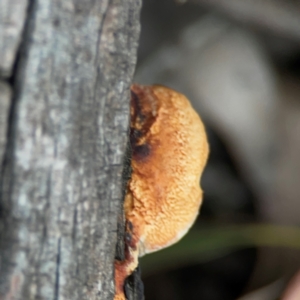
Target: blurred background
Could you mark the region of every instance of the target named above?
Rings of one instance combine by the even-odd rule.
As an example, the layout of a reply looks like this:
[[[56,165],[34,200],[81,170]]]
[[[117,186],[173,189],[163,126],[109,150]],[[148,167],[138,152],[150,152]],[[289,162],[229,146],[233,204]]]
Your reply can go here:
[[[300,267],[300,105],[300,2],[296,0],[255,1],[251,0],[196,0],[184,1],[164,0],[144,0],[141,18],[142,28],[135,81],[142,84],[160,83],[181,92],[187,96],[206,124],[211,149],[209,161],[201,182],[204,192],[204,201],[200,216],[192,230],[180,243],[167,249],[144,257],[141,263],[146,299],[155,300],[203,299],[208,300],[251,300],[300,299],[300,277],[298,271]]]

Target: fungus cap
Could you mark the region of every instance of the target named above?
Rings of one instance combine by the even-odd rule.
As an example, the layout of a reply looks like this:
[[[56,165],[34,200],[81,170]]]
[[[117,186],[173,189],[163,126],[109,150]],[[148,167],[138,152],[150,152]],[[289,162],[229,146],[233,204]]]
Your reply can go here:
[[[176,242],[185,234],[195,221],[202,201],[202,191],[200,187],[200,180],[208,155],[208,145],[204,126],[200,118],[184,95],[165,87],[156,85],[152,86],[145,86],[134,84],[131,88],[132,93],[131,102],[131,127],[130,140],[132,148],[132,175],[129,182],[124,204],[126,219],[132,224],[134,238],[137,242],[140,256],[168,246]]]

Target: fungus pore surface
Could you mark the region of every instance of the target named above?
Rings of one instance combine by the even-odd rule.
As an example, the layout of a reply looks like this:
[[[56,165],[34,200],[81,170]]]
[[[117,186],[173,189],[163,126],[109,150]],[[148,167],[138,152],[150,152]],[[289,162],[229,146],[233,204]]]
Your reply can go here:
[[[178,241],[189,229],[197,217],[202,200],[202,191],[200,187],[200,179],[207,160],[209,150],[204,126],[200,118],[184,95],[165,87],[157,85],[151,86],[145,86],[134,84],[131,88],[131,110],[130,141],[132,149],[132,174],[128,184],[124,205],[127,227],[127,232],[130,238],[126,245],[126,258],[124,262],[116,262],[115,266],[116,300],[125,299],[123,292],[124,279],[133,272],[137,265],[137,257],[166,247]]]

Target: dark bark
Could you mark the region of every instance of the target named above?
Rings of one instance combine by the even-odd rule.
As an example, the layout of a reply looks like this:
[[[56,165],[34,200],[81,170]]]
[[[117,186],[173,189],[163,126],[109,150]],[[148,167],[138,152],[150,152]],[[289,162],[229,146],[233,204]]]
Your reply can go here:
[[[17,20],[15,31],[10,30],[8,22],[0,22],[0,73],[2,82],[0,86],[0,157],[1,161],[0,220],[0,299],[112,299],[114,293],[113,276],[113,265],[117,235],[117,222],[122,200],[122,174],[129,119],[129,89],[135,65],[139,25],[140,0],[70,0],[62,1],[40,0],[24,1],[1,0],[1,8],[6,20]],[[13,4],[19,8],[6,9]]]

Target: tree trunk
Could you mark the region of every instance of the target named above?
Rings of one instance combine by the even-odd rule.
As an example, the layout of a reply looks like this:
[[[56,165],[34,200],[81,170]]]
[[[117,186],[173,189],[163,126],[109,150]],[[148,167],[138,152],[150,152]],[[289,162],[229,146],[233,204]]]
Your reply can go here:
[[[114,294],[113,267],[117,235],[117,222],[122,200],[122,172],[129,120],[129,89],[136,61],[137,42],[140,28],[139,22],[140,0],[0,0],[0,161],[1,165],[0,214],[0,299],[67,299],[112,299]]]

